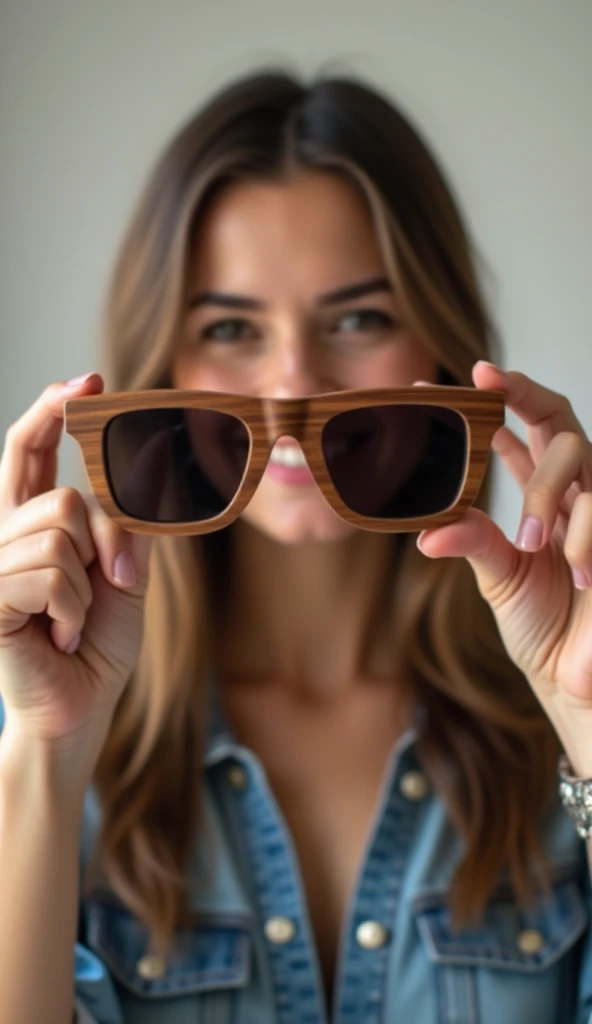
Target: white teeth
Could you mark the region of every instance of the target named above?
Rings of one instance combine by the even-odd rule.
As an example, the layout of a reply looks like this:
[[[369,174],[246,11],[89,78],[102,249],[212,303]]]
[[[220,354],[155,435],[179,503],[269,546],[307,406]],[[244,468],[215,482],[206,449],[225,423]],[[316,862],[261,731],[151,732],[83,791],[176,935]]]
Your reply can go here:
[[[272,463],[294,467],[301,467],[308,466],[304,454],[299,446],[275,446],[271,453],[270,460]]]
[[[302,467],[307,466],[307,462],[300,446],[292,445],[288,446],[275,446],[271,453],[270,462],[286,466],[295,467]],[[331,457],[343,455],[351,449],[353,441],[351,439],[341,439],[325,446],[326,456]]]

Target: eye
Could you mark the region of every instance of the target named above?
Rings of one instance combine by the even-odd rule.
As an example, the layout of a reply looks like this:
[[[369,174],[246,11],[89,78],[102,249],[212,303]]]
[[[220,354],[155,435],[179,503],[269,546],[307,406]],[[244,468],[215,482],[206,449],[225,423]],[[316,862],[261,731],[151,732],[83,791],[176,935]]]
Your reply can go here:
[[[249,321],[239,318],[228,318],[216,321],[210,324],[202,330],[201,337],[206,340],[226,342],[238,341],[252,338],[256,335],[256,331],[254,327]]]
[[[373,309],[356,309],[348,312],[339,318],[334,329],[337,332],[343,331],[348,332],[359,332],[391,329],[397,326],[395,320],[388,314],[381,310]]]

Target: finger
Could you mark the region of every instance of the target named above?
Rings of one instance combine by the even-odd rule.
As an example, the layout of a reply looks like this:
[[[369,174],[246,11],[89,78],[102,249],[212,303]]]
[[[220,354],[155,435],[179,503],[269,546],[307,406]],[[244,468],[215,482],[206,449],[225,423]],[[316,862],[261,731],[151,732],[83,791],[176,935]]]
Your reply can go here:
[[[519,371],[504,371],[487,362],[479,361],[473,368],[473,379],[478,387],[499,389],[505,393],[505,404],[528,426],[529,445],[535,464],[539,460],[553,436],[559,432],[568,431],[578,433],[586,440],[586,432],[574,412],[570,402],[566,397],[539,384]],[[592,489],[592,464],[586,471],[585,489]]]
[[[87,570],[98,558],[104,576],[112,585],[130,587],[141,578],[145,583],[151,538],[143,535],[134,536],[118,527],[104,512],[93,494],[82,494],[73,488],[65,487],[37,496],[15,510],[6,510],[0,520],[0,548],[20,538],[25,534],[60,528],[68,534],[82,564]],[[129,557],[134,567],[133,574],[129,565]]]
[[[588,444],[579,434],[571,432],[561,432],[552,438],[525,489],[521,521],[516,540],[516,546],[525,551],[536,551],[546,544],[553,531],[568,490],[581,475],[582,467],[588,457]],[[566,511],[564,503],[562,511]]]
[[[102,390],[103,380],[99,374],[92,373],[71,388],[65,383],[51,383],[26,412],[9,427],[6,433],[4,449],[0,463],[0,509],[13,508],[55,487],[57,467],[57,453],[64,422],[63,408],[65,397],[74,395],[78,396]]]
[[[418,537],[417,546],[427,557],[466,557],[473,569],[479,589],[483,596],[494,604],[496,598],[500,598],[508,581],[514,577],[521,555],[507,539],[499,527],[481,510],[471,508],[465,512],[461,518],[452,524],[432,530],[424,531]]]
[[[492,449],[502,458],[505,465],[521,488],[525,487],[533,474],[535,467],[527,445],[509,428],[504,425],[497,430],[492,440]]]
[[[15,574],[0,580],[0,636],[9,636],[21,629],[28,621],[31,615],[46,613],[51,620],[51,636],[57,648],[63,650],[82,630],[85,619],[85,609],[69,580],[67,575],[59,568],[52,566],[42,570],[36,569]]]
[[[145,589],[147,583],[149,558],[152,546],[153,536],[148,534],[133,534],[120,528],[112,519],[105,514],[94,494],[84,494],[84,501],[94,542],[102,572],[107,580],[118,587],[124,587],[133,593],[134,586],[140,591]]]
[[[58,528],[66,531],[83,566],[87,567],[97,558],[97,553],[90,529],[82,495],[75,488],[63,487],[34,497],[16,509],[5,509],[0,519],[0,548],[18,540],[29,534],[33,534]]]
[[[49,568],[61,569],[66,576],[84,611],[87,612],[93,600],[93,593],[89,578],[67,533],[59,529],[53,529],[22,537],[12,543],[0,548],[0,588],[4,584],[10,586],[9,577],[25,572],[36,571],[40,573]]]
[[[575,498],[568,525],[564,545],[564,551],[565,557],[572,569],[575,584],[578,589],[584,589],[591,585],[592,581],[592,492],[583,492]]]

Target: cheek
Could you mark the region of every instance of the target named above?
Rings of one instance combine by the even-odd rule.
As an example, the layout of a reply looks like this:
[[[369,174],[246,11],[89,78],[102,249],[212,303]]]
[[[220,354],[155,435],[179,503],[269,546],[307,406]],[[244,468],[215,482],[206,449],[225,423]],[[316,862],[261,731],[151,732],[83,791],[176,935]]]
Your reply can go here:
[[[346,386],[353,389],[367,389],[388,387],[411,386],[415,380],[421,379],[435,382],[437,380],[438,366],[434,358],[417,342],[411,340],[387,346],[357,361],[348,371]]]
[[[198,360],[194,354],[186,358],[180,357],[174,361],[171,372],[173,387],[181,390],[186,389],[190,390],[211,391],[226,393],[249,394],[253,387],[250,372],[243,367],[228,365],[218,365],[202,360]]]

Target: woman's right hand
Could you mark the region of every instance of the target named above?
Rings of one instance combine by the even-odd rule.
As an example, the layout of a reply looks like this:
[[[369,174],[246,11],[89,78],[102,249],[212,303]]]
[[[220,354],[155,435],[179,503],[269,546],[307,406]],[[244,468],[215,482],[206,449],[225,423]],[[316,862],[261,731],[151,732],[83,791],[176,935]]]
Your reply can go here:
[[[93,496],[68,487],[56,488],[57,452],[63,429],[63,406],[67,398],[99,393],[104,388],[101,375],[94,373],[74,387],[54,382],[7,431],[0,467],[0,692],[7,716],[26,737],[66,746],[77,737],[85,742],[95,723],[108,722],[137,661],[143,632],[143,616],[152,536],[126,533],[105,515]],[[135,583],[117,582],[114,575],[115,558],[122,553],[130,554],[135,571]],[[74,653],[64,652],[80,633],[82,638]]]

